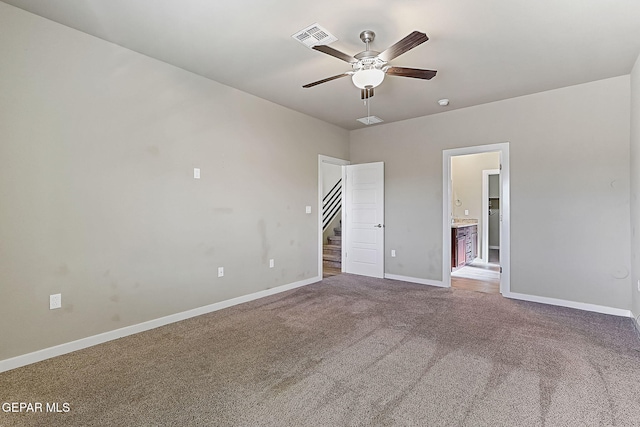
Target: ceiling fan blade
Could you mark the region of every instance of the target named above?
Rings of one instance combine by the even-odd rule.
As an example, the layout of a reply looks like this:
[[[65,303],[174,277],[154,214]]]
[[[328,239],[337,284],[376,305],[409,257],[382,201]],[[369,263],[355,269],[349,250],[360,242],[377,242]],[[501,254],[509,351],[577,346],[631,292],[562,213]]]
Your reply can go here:
[[[337,58],[349,63],[353,63],[357,62],[357,59],[344,53],[330,47],[326,45],[317,45],[312,47],[313,49],[319,51]]]
[[[418,31],[415,31],[410,34],[378,55],[380,59],[387,62],[401,55],[423,43],[430,39],[425,34]]]
[[[414,68],[398,67],[390,67],[386,72],[387,75],[416,78],[430,80],[436,75],[437,71],[433,70],[418,69]]]
[[[344,73],[342,74],[341,74],[330,77],[311,83],[304,85],[303,88],[309,88],[323,83],[337,79],[349,75],[348,73]]]

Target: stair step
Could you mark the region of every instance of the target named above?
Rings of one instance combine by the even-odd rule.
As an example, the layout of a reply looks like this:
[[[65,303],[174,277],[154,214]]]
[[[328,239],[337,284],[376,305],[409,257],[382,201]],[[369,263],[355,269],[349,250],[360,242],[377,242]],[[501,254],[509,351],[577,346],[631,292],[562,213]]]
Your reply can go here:
[[[341,267],[341,262],[339,261],[335,261],[323,260],[323,267],[328,267],[340,269]]]
[[[332,261],[341,262],[342,257],[341,254],[342,253],[334,254],[325,254],[327,253],[323,254],[323,261]]]
[[[332,245],[337,245],[341,246],[341,236],[329,236],[328,239],[329,244]]]

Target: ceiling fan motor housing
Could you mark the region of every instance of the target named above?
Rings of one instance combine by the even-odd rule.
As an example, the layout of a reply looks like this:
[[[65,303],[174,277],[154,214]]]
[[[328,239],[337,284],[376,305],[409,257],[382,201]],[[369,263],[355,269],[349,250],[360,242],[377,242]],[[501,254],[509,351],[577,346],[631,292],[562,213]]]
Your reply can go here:
[[[354,71],[364,70],[369,69],[382,69],[387,63],[376,56],[359,57],[360,54],[354,56],[359,60],[351,65]],[[372,51],[362,52],[363,53],[367,53]],[[377,54],[377,52],[373,52],[373,53]]]
[[[367,44],[372,42],[375,38],[375,34],[376,33],[371,30],[365,30],[360,33],[360,38],[363,42]]]

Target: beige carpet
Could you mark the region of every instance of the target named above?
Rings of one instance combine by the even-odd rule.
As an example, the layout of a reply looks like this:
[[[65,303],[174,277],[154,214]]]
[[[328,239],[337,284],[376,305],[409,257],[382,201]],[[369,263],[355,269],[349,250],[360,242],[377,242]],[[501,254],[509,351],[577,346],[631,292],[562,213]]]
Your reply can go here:
[[[640,425],[640,343],[629,319],[505,299],[500,296],[365,278],[343,274],[309,286],[199,317],[0,374],[0,401],[5,402],[69,402],[68,413],[0,413],[0,426],[368,426],[515,426]]]

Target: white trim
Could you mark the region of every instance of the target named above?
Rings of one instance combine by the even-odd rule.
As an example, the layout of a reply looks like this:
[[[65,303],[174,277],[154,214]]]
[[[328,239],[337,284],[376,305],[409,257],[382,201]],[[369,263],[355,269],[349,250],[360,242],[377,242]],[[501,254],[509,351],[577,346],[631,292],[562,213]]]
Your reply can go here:
[[[326,163],[339,166],[350,165],[350,161],[345,160],[322,155],[318,155],[318,206],[317,210],[318,220],[318,242],[319,246],[318,257],[318,274],[321,278],[323,274],[323,225],[322,221],[323,209],[322,201],[323,199],[323,173],[322,164]],[[343,190],[342,201],[342,206],[344,206],[344,192]],[[343,172],[343,189],[344,187],[344,170]],[[344,218],[344,208],[343,210],[343,220]],[[344,262],[343,265],[342,263],[343,269],[344,272]]]
[[[576,309],[587,311],[624,317],[636,318],[630,310],[626,310],[586,303],[581,303],[572,301],[532,295],[517,293],[508,293],[502,295],[505,297],[524,301],[533,302]],[[439,287],[447,287],[443,282],[392,274],[385,274],[384,279],[395,280]],[[640,323],[637,325],[640,327]]]
[[[489,256],[488,252],[490,248],[488,243],[489,237],[489,217],[488,213],[489,209],[488,201],[489,197],[489,175],[500,175],[500,169],[492,169],[490,170],[483,170],[482,185],[482,228],[481,232],[482,240],[481,259],[483,263],[488,263]]]
[[[384,273],[384,278],[386,279],[395,280],[413,283],[432,286],[441,287],[446,287],[442,281],[437,281],[412,277]]]
[[[219,310],[307,285],[322,281],[322,275],[299,281],[227,300],[155,319],[69,342],[22,355],[0,361],[0,373],[51,358],[69,353],[120,338],[153,329],[173,323]]]
[[[451,287],[451,242],[452,236],[451,227],[453,216],[451,203],[452,199],[451,156],[447,150],[443,150],[443,224],[442,228],[443,230],[442,281],[444,287]]]
[[[501,217],[500,244],[501,250],[500,265],[502,269],[500,284],[500,291],[503,295],[510,292],[510,193],[509,142],[444,150],[443,151],[443,222],[442,228],[443,238],[442,267],[442,278],[443,286],[451,287],[451,220],[452,216],[451,201],[452,196],[451,173],[451,158],[455,156],[491,152],[499,152],[501,165],[500,182]]]
[[[345,224],[345,227],[341,229],[341,272],[344,273],[346,272],[346,266],[347,262],[346,257],[346,251],[345,238],[347,235],[346,231],[347,219],[346,194],[347,196],[347,173],[346,168],[343,164],[342,171],[342,183],[343,187],[341,203],[342,204],[341,219],[341,224]]]
[[[636,328],[639,330],[640,330],[640,314],[637,314],[632,311],[630,311],[630,315],[635,323]]]
[[[503,296],[508,298],[526,301],[570,308],[599,313],[623,317],[629,317],[633,318],[633,313],[629,310],[621,309],[593,304],[577,302],[566,300],[519,293],[503,293]]]
[[[499,250],[500,248],[499,246],[491,245],[490,244],[489,249],[494,249]]]

